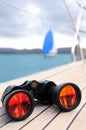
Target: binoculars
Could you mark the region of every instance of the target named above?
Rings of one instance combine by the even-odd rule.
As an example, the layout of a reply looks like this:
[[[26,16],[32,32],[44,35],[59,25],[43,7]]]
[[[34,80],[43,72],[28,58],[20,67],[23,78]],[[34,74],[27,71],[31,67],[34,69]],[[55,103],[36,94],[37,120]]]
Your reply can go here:
[[[7,87],[4,92],[1,99],[2,103],[5,108],[7,113],[12,119],[16,121],[20,121],[26,119],[33,111],[35,104],[35,99],[40,102],[44,103],[53,104],[57,105],[61,110],[67,112],[72,110],[76,108],[79,104],[81,100],[81,92],[79,88],[76,84],[72,83],[65,83],[60,85],[56,85],[55,82],[47,80],[41,81],[31,80],[33,81],[26,81],[22,84],[18,86],[12,85]]]

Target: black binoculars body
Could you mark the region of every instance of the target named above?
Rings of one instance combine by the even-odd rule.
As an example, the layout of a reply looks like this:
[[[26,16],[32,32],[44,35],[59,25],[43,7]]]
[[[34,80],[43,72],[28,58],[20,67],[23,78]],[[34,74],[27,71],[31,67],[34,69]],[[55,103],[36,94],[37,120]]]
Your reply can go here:
[[[57,86],[55,83],[56,82],[45,80],[46,81],[41,81],[39,82],[35,80],[31,80],[33,81],[26,81],[22,84],[19,86],[11,85],[13,86],[8,86],[5,90],[2,96],[2,100],[1,98],[2,103],[6,110],[6,111],[10,117],[14,120],[18,121],[23,120],[29,116],[33,112],[34,106],[34,100],[36,99],[38,101],[45,103],[53,104],[57,105],[60,109],[67,112],[72,110],[76,108],[79,104],[81,100],[81,92],[79,88],[76,84],[72,83],[65,83]]]

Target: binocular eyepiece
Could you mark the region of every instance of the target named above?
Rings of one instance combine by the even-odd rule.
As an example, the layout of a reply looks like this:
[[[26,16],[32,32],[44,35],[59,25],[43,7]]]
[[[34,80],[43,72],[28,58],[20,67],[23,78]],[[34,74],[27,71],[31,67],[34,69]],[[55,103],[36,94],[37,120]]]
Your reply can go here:
[[[2,96],[2,100],[1,98],[2,103],[5,108],[7,113],[13,120],[18,121],[23,120],[29,116],[33,112],[34,106],[34,99],[35,99],[44,103],[46,102],[50,104],[54,104],[56,105],[62,110],[67,112],[72,110],[76,108],[79,104],[81,100],[81,92],[79,88],[76,84],[72,83],[65,83],[57,86],[53,81],[48,81],[48,80],[37,82],[39,81],[33,80],[31,81],[26,81],[22,84],[19,86],[8,86],[5,90]]]

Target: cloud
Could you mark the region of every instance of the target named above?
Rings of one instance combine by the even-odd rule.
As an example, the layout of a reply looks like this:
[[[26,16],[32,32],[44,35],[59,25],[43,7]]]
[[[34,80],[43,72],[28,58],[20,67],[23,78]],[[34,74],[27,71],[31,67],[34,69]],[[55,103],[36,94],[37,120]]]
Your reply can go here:
[[[28,14],[22,11],[9,6],[5,4],[0,1],[0,36],[7,37],[20,37],[37,34],[40,35],[41,35],[47,32],[48,29],[50,28],[54,30],[54,32],[58,32],[70,34],[73,34],[72,25],[70,20],[66,9],[64,4],[63,0],[41,0],[41,1],[39,0],[35,1],[37,0],[30,1],[32,0],[14,0],[16,1],[9,0],[5,0],[7,1],[16,7],[20,8],[21,9],[25,9],[23,10],[29,11],[30,7],[33,5],[39,8],[40,10],[40,11],[37,15],[40,17],[36,17],[33,15]],[[74,21],[75,22],[76,22],[79,10],[79,8],[77,4],[76,4],[74,0],[71,0],[67,2],[69,8],[72,14]],[[83,20],[81,23],[80,28],[81,28],[86,30],[86,11],[84,11],[82,19]],[[77,1],[83,3],[85,6],[86,4],[86,0],[77,0]],[[35,14],[37,12],[30,12]]]

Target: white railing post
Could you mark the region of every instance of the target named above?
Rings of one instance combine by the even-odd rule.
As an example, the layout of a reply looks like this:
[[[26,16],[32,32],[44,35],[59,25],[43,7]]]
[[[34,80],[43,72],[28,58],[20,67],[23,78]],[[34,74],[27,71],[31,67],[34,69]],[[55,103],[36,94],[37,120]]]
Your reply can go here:
[[[78,46],[79,44],[80,50],[80,54],[81,60],[85,60],[84,59],[83,49],[81,45],[81,40],[79,31],[81,19],[82,13],[83,5],[80,5],[80,10],[77,21],[76,26],[74,32],[75,30],[75,38],[77,41]]]

